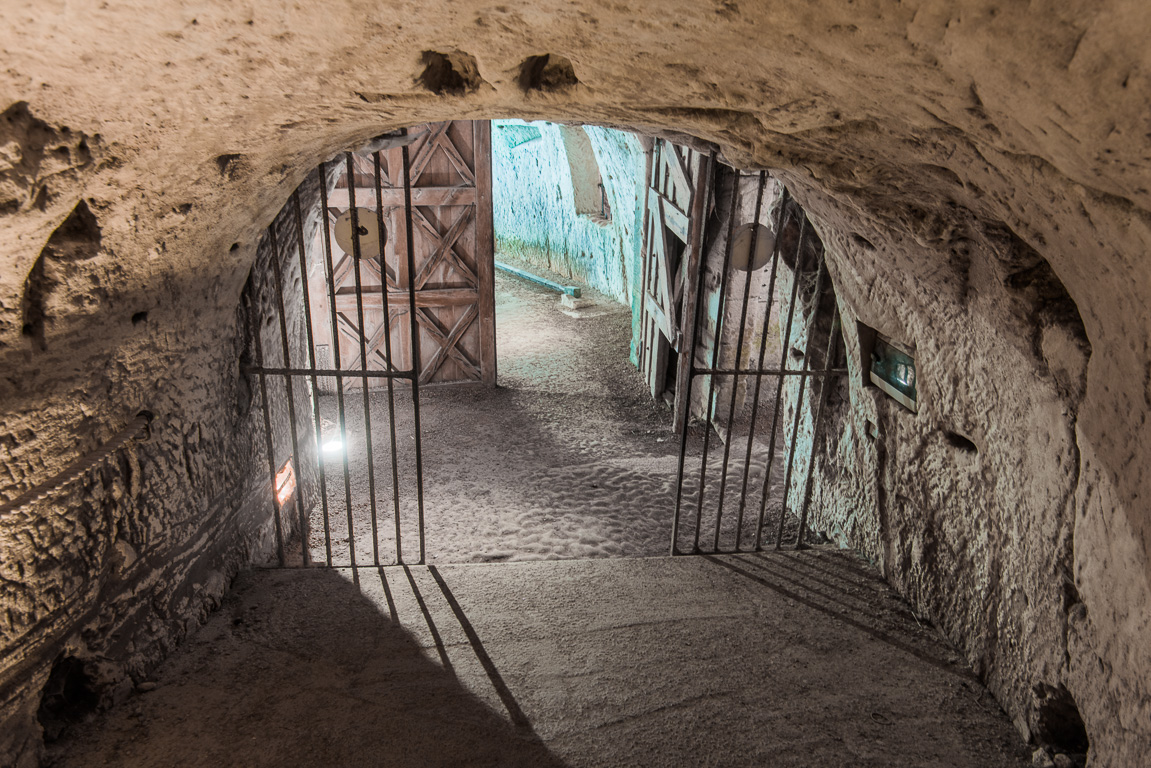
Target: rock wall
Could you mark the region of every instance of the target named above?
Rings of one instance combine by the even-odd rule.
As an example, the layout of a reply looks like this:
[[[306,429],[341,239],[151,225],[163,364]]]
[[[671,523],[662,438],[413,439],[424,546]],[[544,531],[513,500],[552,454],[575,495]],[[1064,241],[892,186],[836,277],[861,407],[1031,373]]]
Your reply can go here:
[[[237,309],[261,232],[318,161],[394,127],[444,119],[505,118],[600,123],[718,144],[728,163],[774,170],[808,211],[825,244],[848,341],[850,385],[837,407],[836,470],[820,465],[819,526],[879,559],[890,579],[966,651],[1023,730],[1049,741],[1073,699],[1086,726],[1093,766],[1137,766],[1151,750],[1151,513],[1151,301],[1151,131],[1147,111],[1151,7],[1141,0],[868,0],[797,3],[489,4],[476,0],[422,4],[246,5],[210,0],[199,4],[13,4],[5,13],[0,81],[0,433],[5,499],[50,476],[143,407],[156,413],[157,437],[110,471],[127,491],[82,491],[40,514],[4,518],[0,544],[5,569],[84,539],[61,560],[59,591],[18,571],[4,571],[6,633],[0,658],[3,763],[34,755],[35,730],[28,726],[55,650],[77,636],[119,670],[158,657],[223,587],[227,573],[267,547],[269,514],[245,514],[246,466],[255,432],[235,428],[241,345]],[[855,321],[911,341],[921,372],[921,412],[904,414],[863,383]],[[118,522],[84,526],[70,508],[147,530],[152,545],[123,582],[108,577]]]
[[[636,135],[597,126],[559,125],[547,122],[495,121],[493,128],[493,210],[497,257],[551,269],[630,306],[633,286],[637,285],[635,239],[637,196],[642,194],[643,155]],[[603,183],[607,198],[607,216],[601,216],[598,183]],[[540,138],[513,144],[526,138],[518,129],[535,128]]]

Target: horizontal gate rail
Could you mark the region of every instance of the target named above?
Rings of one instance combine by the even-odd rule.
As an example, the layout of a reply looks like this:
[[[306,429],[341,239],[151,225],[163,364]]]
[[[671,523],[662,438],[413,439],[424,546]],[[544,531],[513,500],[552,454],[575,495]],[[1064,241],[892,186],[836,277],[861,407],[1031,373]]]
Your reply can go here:
[[[295,368],[246,366],[241,369],[245,375],[257,375],[261,374],[272,375],[329,377],[338,378],[371,378],[412,379],[416,378],[416,372],[410,370],[398,371],[351,370],[310,368]]]

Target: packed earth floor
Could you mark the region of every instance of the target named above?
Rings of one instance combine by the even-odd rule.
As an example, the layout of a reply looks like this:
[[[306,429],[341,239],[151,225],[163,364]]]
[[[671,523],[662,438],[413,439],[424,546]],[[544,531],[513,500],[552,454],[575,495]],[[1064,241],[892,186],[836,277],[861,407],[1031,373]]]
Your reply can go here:
[[[654,403],[639,372],[630,361],[631,309],[585,288],[590,305],[565,315],[556,293],[524,280],[496,273],[498,387],[449,385],[421,387],[421,419],[426,560],[439,563],[624,556],[655,556],[669,553],[677,484],[679,442],[667,405]],[[363,396],[358,388],[344,393],[344,437],[341,441],[339,401],[333,393],[320,398],[328,507],[316,503],[310,519],[309,555],[313,562],[343,565],[396,564],[396,520],[391,459],[390,410],[395,411],[402,562],[418,562],[419,524],[411,392],[397,385],[391,409],[386,388],[369,393],[372,446],[372,476],[368,475]],[[768,429],[758,430],[749,471],[748,508],[741,525],[743,546],[754,538],[762,492]],[[680,546],[690,548],[695,528],[694,513],[703,430],[696,425],[690,436]],[[746,442],[737,440],[729,462],[727,503],[721,529],[729,551],[734,540]],[[779,513],[785,455],[781,438],[776,446],[776,469],[770,481],[765,530],[773,537]],[[724,447],[712,432],[705,499],[716,499]],[[714,533],[714,506],[705,503],[701,531]],[[795,518],[789,514],[786,536],[794,537]],[[771,414],[770,394],[765,395],[761,414]],[[343,458],[347,452],[349,488],[345,489]],[[349,517],[353,531],[354,561],[348,539]]]
[[[150,678],[107,714],[76,725],[51,747],[51,763],[59,768],[135,767],[458,766],[586,767],[777,766],[1007,768],[1031,765],[1027,749],[994,700],[929,624],[916,618],[864,562],[849,553],[817,549],[802,552],[365,568],[268,569],[242,572],[219,610]]]

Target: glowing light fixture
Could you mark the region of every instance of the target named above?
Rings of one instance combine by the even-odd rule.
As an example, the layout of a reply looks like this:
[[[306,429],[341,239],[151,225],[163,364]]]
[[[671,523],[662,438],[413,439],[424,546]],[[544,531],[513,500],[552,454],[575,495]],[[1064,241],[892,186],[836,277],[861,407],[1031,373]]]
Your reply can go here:
[[[343,440],[339,438],[335,438],[324,442],[322,448],[323,452],[326,454],[333,454],[340,453],[343,449],[344,445]]]
[[[275,480],[276,484],[276,500],[278,508],[282,508],[291,497],[296,489],[296,479],[291,458],[289,458],[277,472]]]

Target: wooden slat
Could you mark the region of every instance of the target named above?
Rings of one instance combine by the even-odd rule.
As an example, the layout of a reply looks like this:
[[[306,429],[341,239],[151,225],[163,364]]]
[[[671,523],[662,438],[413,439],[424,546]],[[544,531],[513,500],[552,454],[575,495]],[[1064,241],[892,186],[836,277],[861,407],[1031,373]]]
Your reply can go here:
[[[480,292],[475,289],[433,289],[416,291],[416,307],[432,307],[462,305],[480,302]],[[408,310],[408,293],[404,291],[389,291],[388,296],[389,307],[394,310]],[[383,301],[379,291],[363,294],[363,309],[382,310]],[[337,293],[336,300],[337,308],[354,310],[356,305],[354,289],[349,293]]]
[[[482,380],[482,374],[478,366],[456,347],[458,342],[478,315],[478,307],[472,305],[456,322],[449,334],[445,335],[433,318],[419,308],[416,316],[420,325],[439,343],[439,347],[420,372],[420,382],[430,381],[449,356],[458,363],[477,380]]]
[[[674,203],[665,196],[659,195],[661,212],[663,215],[664,225],[673,232],[682,242],[688,242],[689,216]]]
[[[690,208],[688,197],[692,194],[693,186],[690,173],[680,152],[681,148],[668,142],[666,146],[669,151],[664,151],[664,156],[667,160],[667,165],[673,182],[677,188],[678,194],[674,196],[677,201],[682,200],[684,206]],[[692,150],[684,148],[690,160]]]
[[[433,187],[412,187],[412,205],[428,207],[473,205],[476,200],[476,188],[471,186],[435,186]],[[403,188],[381,188],[381,197],[385,210],[392,208],[402,208],[404,204]],[[356,187],[355,196],[358,207],[376,210],[376,192],[374,187]],[[349,195],[347,189],[336,189],[329,194],[328,198],[330,207],[345,209],[349,206]]]
[[[691,230],[684,275],[682,311],[680,324],[684,338],[679,346],[673,422],[674,429],[684,428],[690,404],[687,399],[690,371],[692,365],[697,329],[695,325],[695,318],[698,299],[698,286],[703,270],[703,249],[706,220],[706,204],[711,192],[715,170],[714,156],[709,156],[705,162],[701,155],[693,198],[693,205],[691,211]],[[724,308],[720,307],[718,312],[723,312]],[[721,343],[717,337],[716,344]]]
[[[410,171],[410,184],[415,187],[434,154],[436,149],[439,145],[438,139],[446,133],[450,126],[450,121],[437,124],[431,124],[431,129],[426,140],[415,157],[411,158]]]
[[[481,379],[486,386],[495,386],[497,374],[497,361],[494,284],[494,240],[491,151],[491,121],[474,121],[474,146],[475,182],[477,191],[475,221],[475,251],[477,286],[480,294],[478,306],[479,320]]]

